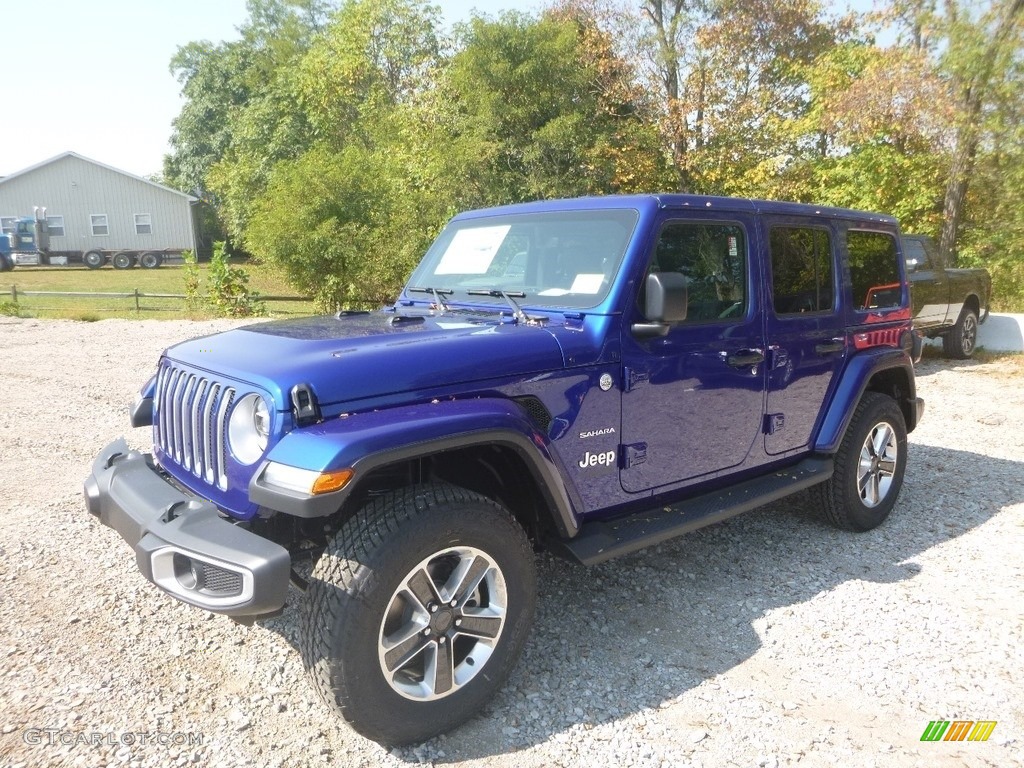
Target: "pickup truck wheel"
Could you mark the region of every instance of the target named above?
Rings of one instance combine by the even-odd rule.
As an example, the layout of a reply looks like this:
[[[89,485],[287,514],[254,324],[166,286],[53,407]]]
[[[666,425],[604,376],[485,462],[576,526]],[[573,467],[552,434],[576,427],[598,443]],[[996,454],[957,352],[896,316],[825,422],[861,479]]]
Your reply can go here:
[[[858,405],[835,458],[835,469],[832,478],[816,487],[823,510],[828,520],[839,528],[859,532],[871,530],[885,521],[895,504],[903,482],[907,451],[907,434],[904,417],[896,402],[889,396],[874,392],[866,392]]]
[[[305,666],[319,695],[361,734],[382,744],[397,745],[420,742],[471,719],[502,684],[518,658],[529,631],[536,603],[536,577],[533,553],[524,531],[503,507],[483,496],[449,484],[408,487],[376,498],[342,526],[313,569],[303,605],[300,643]]]
[[[974,310],[964,306],[955,326],[943,336],[943,351],[946,356],[955,359],[969,359],[973,354],[976,344],[978,328],[978,318]]]
[[[88,268],[93,269],[98,269],[104,266],[106,260],[104,254],[98,251],[87,251],[83,257],[83,261]]]

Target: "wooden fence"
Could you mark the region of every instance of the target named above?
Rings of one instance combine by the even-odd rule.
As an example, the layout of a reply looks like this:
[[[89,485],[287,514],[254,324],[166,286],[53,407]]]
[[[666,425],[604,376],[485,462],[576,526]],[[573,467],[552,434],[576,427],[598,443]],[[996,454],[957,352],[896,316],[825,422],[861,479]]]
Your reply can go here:
[[[136,311],[181,311],[184,307],[179,308],[162,306],[142,306],[141,301],[145,299],[178,300],[183,301],[187,298],[185,294],[159,293],[149,293],[140,291],[136,289],[130,292],[91,292],[35,291],[19,290],[16,285],[12,285],[9,294],[13,303],[17,304],[20,297],[54,297],[134,300],[134,307]],[[259,295],[258,300],[265,302],[312,302],[313,298],[298,296],[271,296]],[[39,309],[55,309],[55,307],[39,307]],[[199,296],[204,302],[207,296]]]

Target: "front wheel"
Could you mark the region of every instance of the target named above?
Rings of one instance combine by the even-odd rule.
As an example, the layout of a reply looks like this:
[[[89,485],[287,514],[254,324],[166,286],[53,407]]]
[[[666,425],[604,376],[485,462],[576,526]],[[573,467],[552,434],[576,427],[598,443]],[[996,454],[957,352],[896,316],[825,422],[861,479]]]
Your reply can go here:
[[[835,457],[835,468],[832,478],[816,487],[823,511],[830,522],[842,529],[859,532],[871,530],[885,521],[895,504],[903,482],[907,456],[907,433],[903,414],[894,399],[878,392],[865,392],[857,407]]]
[[[946,356],[955,359],[969,359],[974,353],[977,339],[978,327],[978,317],[974,310],[966,306],[962,310],[955,326],[943,336],[943,351]]]
[[[314,568],[304,600],[301,645],[305,665],[320,696],[362,735],[389,746],[420,742],[471,719],[502,684],[518,658],[528,634],[536,603],[536,577],[533,553],[523,529],[502,506],[483,496],[452,485],[435,484],[406,488],[377,498],[342,526]]]

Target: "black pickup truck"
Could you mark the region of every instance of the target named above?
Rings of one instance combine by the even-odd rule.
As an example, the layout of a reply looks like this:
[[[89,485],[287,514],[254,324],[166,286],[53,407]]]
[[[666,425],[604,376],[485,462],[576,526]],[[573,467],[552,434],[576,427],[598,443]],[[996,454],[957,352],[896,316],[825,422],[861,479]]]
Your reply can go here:
[[[991,277],[985,269],[950,268],[944,263],[932,238],[922,235],[902,235],[903,252],[912,289],[913,320],[915,328],[929,338],[942,337],[945,356],[959,359],[969,359],[975,350],[978,326],[988,318],[991,289]]]

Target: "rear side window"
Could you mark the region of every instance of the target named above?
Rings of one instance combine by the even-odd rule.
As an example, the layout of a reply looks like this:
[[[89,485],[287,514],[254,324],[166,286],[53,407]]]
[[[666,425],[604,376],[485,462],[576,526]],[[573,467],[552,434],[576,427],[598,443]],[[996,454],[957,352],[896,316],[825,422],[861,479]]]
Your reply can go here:
[[[770,231],[770,245],[772,268],[772,285],[774,310],[777,315],[784,315],[828,311],[834,307],[833,259],[829,232],[821,229],[798,227],[773,227]]]
[[[904,258],[909,269],[924,270],[928,270],[932,268],[926,251],[923,244],[919,241],[914,239],[904,239],[903,244],[903,250]]]
[[[679,272],[687,278],[688,301],[686,323],[736,319],[746,316],[747,296],[747,251],[743,227],[737,224],[684,221],[669,221],[662,227],[650,268],[651,272]]]
[[[895,238],[887,233],[851,230],[847,235],[847,241],[854,305],[861,310],[884,309],[901,306],[902,288],[898,262],[898,253]]]

